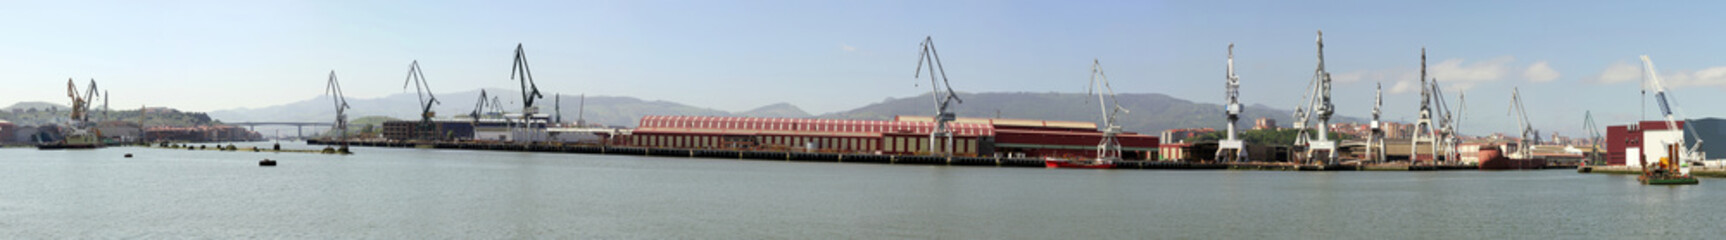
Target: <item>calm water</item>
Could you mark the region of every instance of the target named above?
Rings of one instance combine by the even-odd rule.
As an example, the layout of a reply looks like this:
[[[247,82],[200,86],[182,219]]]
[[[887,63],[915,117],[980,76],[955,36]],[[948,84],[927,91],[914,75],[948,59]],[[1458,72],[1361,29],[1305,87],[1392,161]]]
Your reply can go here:
[[[828,239],[841,238],[1096,239],[1194,238],[1215,239],[1298,238],[1570,238],[1717,238],[1726,218],[1726,183],[1706,178],[1701,186],[1643,187],[1630,176],[1581,174],[1566,170],[1506,172],[1370,172],[1122,171],[775,162],[622,156],[361,148],[352,156],[194,151],[124,147],[87,151],[42,151],[18,148],[0,149],[0,235],[9,238],[452,238]],[[255,162],[263,158],[279,159],[281,166],[261,169]],[[286,148],[311,149],[299,144],[284,144]]]

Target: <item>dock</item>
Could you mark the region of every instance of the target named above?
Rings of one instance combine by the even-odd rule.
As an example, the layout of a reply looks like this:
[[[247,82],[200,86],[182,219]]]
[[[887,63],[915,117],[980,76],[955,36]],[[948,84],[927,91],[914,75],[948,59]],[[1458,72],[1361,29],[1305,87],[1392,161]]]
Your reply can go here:
[[[1634,175],[1638,175],[1643,173],[1640,168],[1629,166],[1582,166],[1577,168],[1578,173],[1620,174]],[[1691,175],[1697,177],[1726,178],[1726,168],[1720,167],[1693,167],[1690,171]]]
[[[769,150],[672,148],[549,143],[532,144],[492,142],[456,141],[439,141],[433,142],[403,141],[350,140],[345,143],[350,146],[373,147],[524,152],[621,155],[772,161],[883,164],[935,165],[956,166],[1045,168],[1044,160],[1039,158],[979,157],[948,157],[925,155],[902,155],[859,153],[845,153]],[[1413,171],[1478,170],[1474,165],[1369,165],[1348,164],[1320,165],[1262,162],[1219,163],[1209,162],[1142,161],[1117,161],[1114,169],[1168,170],[1258,170],[1281,171]],[[313,145],[341,145],[341,140],[309,139],[307,143]]]

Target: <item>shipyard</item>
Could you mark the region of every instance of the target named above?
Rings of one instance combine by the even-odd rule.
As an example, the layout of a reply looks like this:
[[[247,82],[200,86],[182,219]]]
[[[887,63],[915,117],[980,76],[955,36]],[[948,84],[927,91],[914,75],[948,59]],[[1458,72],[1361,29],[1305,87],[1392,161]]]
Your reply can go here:
[[[1132,117],[1116,97],[1100,60],[1093,60],[1087,96],[1094,97],[1103,117],[1096,122],[959,116],[948,109],[964,103],[949,82],[931,36],[922,41],[916,77],[927,80],[935,103],[934,115],[900,115],[884,120],[722,116],[646,115],[628,128],[586,122],[582,115],[587,107],[585,93],[578,98],[577,117],[569,122],[562,115],[562,94],[553,94],[550,114],[545,113],[544,95],[535,84],[524,45],[516,45],[510,77],[521,85],[519,106],[507,106],[496,96],[481,90],[471,112],[442,118],[432,109],[440,103],[416,60],[410,63],[404,89],[412,89],[418,101],[419,120],[388,120],[365,126],[370,133],[349,134],[346,110],[350,109],[336,71],[329,72],[324,92],[337,116],[331,123],[278,123],[296,126],[295,135],[311,144],[329,146],[318,152],[353,154],[349,146],[635,155],[677,157],[974,166],[1075,168],[1349,171],[1514,170],[1575,169],[1582,173],[1674,173],[1686,179],[1693,164],[1706,176],[1726,175],[1710,169],[1698,143],[1687,147],[1680,138],[1699,138],[1685,130],[1666,104],[1664,88],[1655,95],[1669,121],[1644,121],[1636,124],[1608,126],[1604,133],[1575,140],[1556,135],[1543,140],[1527,119],[1519,91],[1513,91],[1510,111],[1522,128],[1520,135],[1466,136],[1458,130],[1467,102],[1453,108],[1437,79],[1427,78],[1425,49],[1420,51],[1419,118],[1412,123],[1382,121],[1382,85],[1375,94],[1370,122],[1331,123],[1336,106],[1330,96],[1331,74],[1325,70],[1323,32],[1318,32],[1318,63],[1289,127],[1279,126],[1275,119],[1258,117],[1250,130],[1240,125],[1243,108],[1238,93],[1243,81],[1234,73],[1234,44],[1227,47],[1223,131],[1211,128],[1169,129],[1153,135],[1126,131],[1117,120]],[[170,142],[220,142],[262,139],[261,134],[234,125],[144,126],[144,122],[108,117],[106,104],[91,108],[108,96],[91,80],[84,90],[68,79],[68,96],[73,97],[66,124],[47,124],[22,128],[0,121],[0,133],[16,142],[34,142],[41,150],[95,148],[105,145],[134,145],[168,147]],[[304,126],[322,124],[329,132],[316,138],[305,138]],[[1241,133],[1250,131],[1282,138],[1245,139]],[[139,120],[153,111],[146,108],[133,113]],[[1591,115],[1584,124],[1597,128]],[[247,122],[250,128],[270,123]],[[97,114],[107,121],[91,120]],[[1674,151],[1641,151],[1668,148]],[[1458,93],[1456,101],[1467,101]]]
[[[554,1],[532,0],[392,2],[344,1],[179,1],[168,3],[73,0],[10,3],[0,16],[9,38],[0,38],[0,193],[0,236],[21,239],[1382,239],[1712,239],[1726,205],[1712,202],[1726,187],[1726,107],[1726,60],[1715,56],[1726,34],[1703,30],[1726,2],[1276,1]]]

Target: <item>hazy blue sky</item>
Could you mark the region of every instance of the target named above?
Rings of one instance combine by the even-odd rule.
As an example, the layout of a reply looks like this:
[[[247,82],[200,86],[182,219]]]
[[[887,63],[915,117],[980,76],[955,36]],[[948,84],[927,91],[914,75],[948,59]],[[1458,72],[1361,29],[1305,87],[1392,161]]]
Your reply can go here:
[[[1633,120],[1639,115],[1637,54],[1651,54],[1690,117],[1726,117],[1726,109],[1711,104],[1726,101],[1725,34],[1718,30],[1726,4],[1708,1],[1647,3],[1619,1],[1042,1],[540,1],[34,1],[7,3],[0,15],[0,102],[65,101],[63,81],[70,76],[82,85],[93,77],[113,93],[115,106],[168,106],[198,111],[267,106],[319,96],[327,72],[337,70],[351,98],[368,98],[400,93],[408,62],[419,59],[434,89],[441,92],[517,86],[507,78],[514,44],[525,43],[542,91],[574,94],[626,96],[672,101],[736,111],[786,101],[816,113],[844,110],[895,97],[908,97],[928,91],[912,78],[919,40],[933,34],[958,91],[1083,92],[1091,58],[1100,58],[1120,93],[1162,93],[1200,102],[1222,101],[1225,45],[1234,42],[1244,102],[1293,109],[1314,68],[1314,30],[1325,30],[1327,65],[1336,78],[1333,97],[1341,115],[1368,116],[1374,82],[1386,85],[1386,119],[1412,121],[1419,91],[1411,91],[1421,46],[1428,47],[1430,71],[1450,94],[1467,93],[1465,133],[1513,130],[1515,120],[1506,114],[1511,87],[1521,87],[1536,128],[1573,133],[1579,129],[1585,109],[1607,124]]]

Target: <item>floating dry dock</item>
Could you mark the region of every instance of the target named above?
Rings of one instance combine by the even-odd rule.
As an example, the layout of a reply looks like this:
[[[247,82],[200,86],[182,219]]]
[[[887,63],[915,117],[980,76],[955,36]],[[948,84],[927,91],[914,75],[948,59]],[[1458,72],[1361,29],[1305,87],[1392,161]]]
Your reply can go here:
[[[655,148],[650,147],[567,144],[530,144],[483,142],[451,142],[355,141],[351,140],[346,143],[351,146],[376,147],[505,151],[526,152],[596,154],[753,160],[815,162],[935,165],[966,166],[1025,167],[1046,168],[1044,159],[1034,158],[956,157],[943,157],[923,155],[891,155],[852,153],[833,153],[790,151],[770,151],[723,149]],[[1443,166],[1423,166],[1380,167],[1352,165],[1305,165],[1282,163],[1205,163],[1150,161],[1122,161],[1114,163],[1116,169],[1210,170],[1228,170],[1340,171],[1383,170],[1396,171],[1468,170],[1477,169],[1471,165]],[[306,142],[315,145],[335,145],[342,143],[338,140],[314,140]]]

